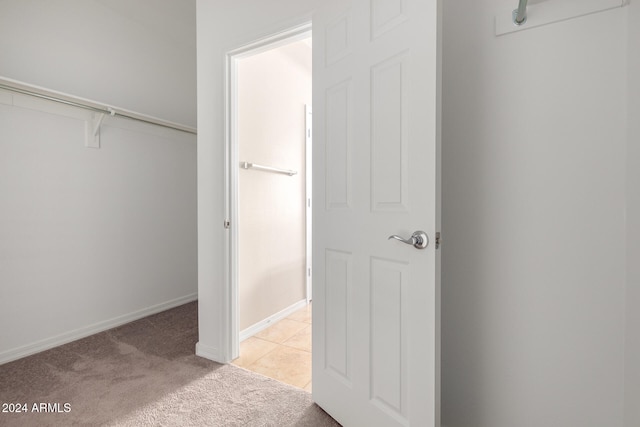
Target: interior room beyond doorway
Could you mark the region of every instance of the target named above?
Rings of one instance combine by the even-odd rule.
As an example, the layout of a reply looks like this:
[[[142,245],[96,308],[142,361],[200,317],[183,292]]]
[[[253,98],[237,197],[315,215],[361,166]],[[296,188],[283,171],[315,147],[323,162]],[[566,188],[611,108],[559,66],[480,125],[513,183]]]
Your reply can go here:
[[[237,311],[238,339],[241,343],[236,364],[298,387],[311,389],[311,208],[311,150],[312,52],[310,31],[285,40],[248,50],[232,60],[231,102],[232,126],[232,173],[236,181],[236,221],[236,244],[231,256],[236,257]]]

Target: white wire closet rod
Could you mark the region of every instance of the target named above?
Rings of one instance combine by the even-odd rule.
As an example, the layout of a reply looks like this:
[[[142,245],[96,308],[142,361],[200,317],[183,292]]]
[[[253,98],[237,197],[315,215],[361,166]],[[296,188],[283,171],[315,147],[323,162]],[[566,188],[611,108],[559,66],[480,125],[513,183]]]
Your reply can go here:
[[[261,165],[253,163],[247,162],[241,162],[240,166],[244,169],[254,169],[269,172],[279,173],[288,175],[293,176],[297,174],[297,171],[290,170]]]
[[[97,102],[59,92],[28,84],[11,79],[0,77],[0,89],[64,104],[75,107],[108,115],[112,115],[142,122],[159,126],[193,134],[197,134],[197,129],[192,127],[183,125],[173,122],[115,107],[106,106]]]

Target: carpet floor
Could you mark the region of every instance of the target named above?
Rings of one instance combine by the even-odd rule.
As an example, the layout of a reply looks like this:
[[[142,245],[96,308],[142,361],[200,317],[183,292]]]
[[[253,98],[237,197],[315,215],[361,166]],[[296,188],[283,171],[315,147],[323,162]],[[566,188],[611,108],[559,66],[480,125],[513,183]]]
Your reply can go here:
[[[253,373],[232,365],[223,365],[195,356],[194,351],[197,340],[197,303],[190,303],[87,338],[0,366],[0,426],[253,426],[340,427],[337,423],[313,402],[308,392]]]

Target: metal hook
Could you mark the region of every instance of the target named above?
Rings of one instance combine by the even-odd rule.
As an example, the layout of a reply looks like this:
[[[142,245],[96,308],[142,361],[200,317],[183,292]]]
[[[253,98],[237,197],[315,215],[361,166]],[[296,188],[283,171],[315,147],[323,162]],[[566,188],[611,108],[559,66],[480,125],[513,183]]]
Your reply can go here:
[[[518,8],[513,11],[513,23],[518,26],[525,24],[527,20],[527,4],[528,0],[519,0]]]

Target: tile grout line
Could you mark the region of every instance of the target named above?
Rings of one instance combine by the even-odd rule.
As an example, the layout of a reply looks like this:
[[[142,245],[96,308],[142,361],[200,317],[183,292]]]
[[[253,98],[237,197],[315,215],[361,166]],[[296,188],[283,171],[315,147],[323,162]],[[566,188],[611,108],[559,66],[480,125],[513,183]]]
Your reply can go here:
[[[265,340],[262,340],[268,342],[269,342],[276,345],[276,347],[275,347],[264,354],[252,362],[251,364],[247,365],[246,369],[251,370],[254,372],[257,372],[254,370],[250,369],[250,367],[257,363],[257,362],[273,352],[278,348],[278,345],[275,343]]]
[[[265,330],[265,331],[276,326],[276,325],[284,320],[288,320],[304,326],[292,335],[288,337],[281,342],[277,342],[266,338],[257,336],[257,334],[252,337],[257,340],[274,345],[274,348],[273,348],[262,355],[248,365],[242,367],[248,370],[259,373],[263,375],[268,376],[258,370],[254,369],[260,361],[273,354],[275,351],[288,349],[297,351],[305,355],[311,356],[312,352],[307,350],[286,344],[286,342],[290,340],[312,326],[311,315],[308,311],[310,307],[306,307],[293,314],[293,316],[303,311],[308,312],[308,317],[303,315],[304,320],[299,320],[288,317],[276,323]],[[292,384],[286,381],[280,380],[280,381],[305,390],[312,382],[312,378],[307,384],[302,387],[298,385]]]

